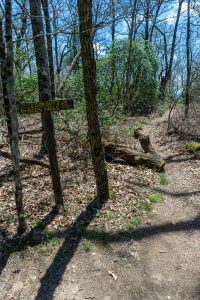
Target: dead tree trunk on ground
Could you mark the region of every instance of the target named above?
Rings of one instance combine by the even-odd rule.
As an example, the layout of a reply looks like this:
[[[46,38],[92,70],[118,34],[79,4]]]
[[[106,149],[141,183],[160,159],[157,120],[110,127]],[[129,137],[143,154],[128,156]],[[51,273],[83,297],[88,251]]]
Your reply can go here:
[[[156,152],[151,143],[149,135],[145,135],[141,129],[140,128],[135,131],[134,137],[139,140],[139,141],[144,152],[141,152],[137,151],[126,145],[123,145],[111,143],[107,143],[105,146],[105,150],[106,158],[110,160],[113,160],[120,159],[130,164],[135,165],[139,165],[154,169],[158,171],[162,171],[164,167],[165,163],[165,162],[157,152]]]

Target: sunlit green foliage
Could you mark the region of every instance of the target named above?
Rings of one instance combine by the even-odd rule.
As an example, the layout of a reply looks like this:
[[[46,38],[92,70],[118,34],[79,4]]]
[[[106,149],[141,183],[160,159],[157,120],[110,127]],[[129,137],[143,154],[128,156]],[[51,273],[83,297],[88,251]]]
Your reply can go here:
[[[120,106],[124,108],[127,103],[130,114],[143,113],[147,113],[152,111],[158,103],[158,82],[157,80],[158,64],[153,47],[149,43],[148,47],[143,41],[133,43],[131,50],[130,66],[129,69],[127,64],[129,52],[129,41],[125,40],[120,40],[116,42],[115,49],[109,50],[103,58],[99,59],[97,63],[98,77],[98,97],[101,104],[113,109]],[[113,60],[115,64],[115,79],[112,87],[112,72]]]
[[[115,49],[108,50],[100,57],[96,60],[97,68],[97,97],[99,108],[99,118],[102,126],[109,126],[124,116],[125,107],[128,103],[128,111],[129,115],[148,113],[154,109],[158,103],[158,85],[157,74],[159,65],[153,48],[150,44],[145,46],[144,41],[134,42],[131,49],[131,53],[130,68],[128,69],[127,63],[129,52],[129,40],[118,40],[115,45]],[[74,101],[77,110],[81,112],[85,111],[84,89],[82,69],[81,64],[78,69],[70,76],[65,85],[65,95],[69,95]],[[115,72],[114,81],[112,81],[113,62],[115,67]],[[127,82],[128,71],[130,73],[129,78]]]

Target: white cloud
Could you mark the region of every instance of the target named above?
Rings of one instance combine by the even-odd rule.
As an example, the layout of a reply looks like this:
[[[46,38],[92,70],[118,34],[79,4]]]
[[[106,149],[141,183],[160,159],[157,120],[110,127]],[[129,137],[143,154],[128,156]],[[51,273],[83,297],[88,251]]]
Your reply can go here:
[[[94,42],[93,46],[98,55],[103,53],[101,52],[104,51],[103,48],[99,42],[95,43]]]
[[[170,24],[174,24],[176,20],[177,12],[179,4],[179,0],[177,0],[177,3],[172,7],[171,11],[167,14],[166,18],[168,23]],[[188,4],[187,2],[183,2],[182,5],[182,7],[181,12],[184,17],[185,17],[187,12]],[[191,7],[191,16],[196,16],[197,14],[195,10]]]

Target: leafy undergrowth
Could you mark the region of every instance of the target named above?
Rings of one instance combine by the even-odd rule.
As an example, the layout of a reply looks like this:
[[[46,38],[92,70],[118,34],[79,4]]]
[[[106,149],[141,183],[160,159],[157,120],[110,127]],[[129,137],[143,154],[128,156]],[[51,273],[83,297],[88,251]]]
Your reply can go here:
[[[88,227],[109,232],[132,228],[138,225],[145,220],[146,212],[152,208],[152,204],[148,197],[151,193],[151,189],[155,184],[159,184],[160,176],[155,172],[146,168],[130,166],[118,163],[107,163],[109,177],[110,191],[110,198],[106,203],[101,210],[95,211],[95,216]],[[80,214],[95,197],[95,181],[88,150],[85,142],[79,138],[67,138],[66,134],[64,132],[57,134],[58,153],[64,201],[64,210],[58,215],[54,219],[46,228],[47,233],[54,231],[65,229],[72,225]],[[22,170],[23,192],[23,198],[26,215],[25,215],[29,230],[38,224],[51,210],[54,203],[53,192],[51,186],[51,180],[48,170],[40,166],[32,165],[28,165]],[[11,162],[0,157],[0,187],[0,226],[10,237],[16,235],[17,223],[14,196],[14,186],[12,180],[12,176],[8,175],[11,168]],[[21,155],[24,157],[32,157],[39,152],[41,139],[40,134],[32,135],[24,135],[20,142]],[[26,118],[21,121],[21,127],[32,129],[33,121],[29,124]],[[4,151],[8,151],[8,147],[4,146]]]

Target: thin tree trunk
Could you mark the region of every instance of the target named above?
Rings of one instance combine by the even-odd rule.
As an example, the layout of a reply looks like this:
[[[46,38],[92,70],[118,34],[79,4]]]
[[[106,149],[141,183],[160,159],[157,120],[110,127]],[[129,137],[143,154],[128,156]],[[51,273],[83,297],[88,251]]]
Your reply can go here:
[[[94,50],[92,40],[92,0],[78,0],[78,5],[80,28],[80,36],[82,55],[83,71],[85,90],[88,124],[88,130],[90,143],[91,147],[92,159],[96,181],[97,193],[98,198],[109,198],[109,193],[108,179],[107,172],[105,162],[105,155],[104,150],[101,139],[100,127],[98,117],[98,110],[96,96],[96,65],[94,55]]]
[[[43,0],[41,1],[45,18],[46,32],[47,48],[49,65],[51,84],[51,88],[52,100],[55,99],[55,87],[54,68],[53,54],[52,39],[52,34],[50,20],[49,11],[48,0]]]
[[[111,44],[112,50],[112,59],[111,74],[111,78],[110,93],[112,99],[112,94],[115,80],[116,68],[116,61],[114,53],[115,45],[115,40],[116,22],[116,5],[115,0],[111,0],[111,9],[112,19],[111,30],[112,46]]]
[[[149,39],[151,43],[152,41],[154,31],[158,18],[161,7],[164,1],[165,0],[158,0],[157,7],[154,19],[153,19],[151,28],[150,33]]]
[[[81,49],[79,49],[76,55],[70,65],[65,76],[64,77],[62,81],[58,87],[57,92],[58,95],[62,97],[64,87],[66,82],[70,76],[76,65],[81,56]]]
[[[80,58],[82,53],[80,48],[77,52],[70,65],[67,70],[66,74],[64,75],[62,80],[58,86],[57,91],[57,95],[60,97],[64,96],[63,95],[63,90],[66,82],[74,70]],[[92,38],[93,38],[98,28],[98,26],[96,26],[92,31]],[[60,59],[60,64],[59,69],[61,69],[61,61]]]
[[[26,0],[21,2],[17,0],[15,0],[15,1],[20,8],[21,10],[21,26],[19,29],[15,30],[17,39],[16,43],[16,47],[15,50],[18,55],[21,48],[23,40],[24,37],[27,29],[27,19],[28,13],[26,9]],[[22,65],[23,63],[20,57],[15,61],[16,70],[20,73],[20,71],[21,73],[23,69]]]
[[[48,57],[47,50],[45,46],[45,43],[43,26],[41,10],[41,5],[40,1],[36,0],[29,0],[30,6],[31,20],[34,39],[34,44],[36,59],[38,77],[39,93],[39,97],[40,101],[45,101],[52,100],[51,90],[50,77],[48,63]],[[45,133],[46,138],[47,142],[49,159],[51,169],[51,173],[53,186],[55,201],[55,210],[58,211],[61,205],[63,207],[63,200],[60,179],[56,149],[56,143],[53,130],[53,121],[51,113],[43,113],[42,116]]]
[[[26,42],[26,49],[27,53],[30,53],[31,49],[29,49],[29,43],[28,38],[30,37],[26,37],[25,44]],[[29,74],[31,77],[32,73],[32,68],[30,58],[29,59],[28,66],[29,70]]]
[[[150,12],[151,0],[146,0],[146,5],[145,20],[145,42],[148,42],[149,40],[149,28]]]
[[[20,160],[19,147],[18,122],[16,106],[16,102],[14,88],[13,64],[13,52],[12,29],[12,4],[11,0],[5,0],[5,14],[6,18],[5,23],[6,37],[7,59],[7,89],[9,102],[11,121],[12,131],[11,140],[10,138],[11,149],[12,161],[14,174],[15,188],[15,197],[16,207],[18,219],[19,224],[18,229],[19,232],[24,232],[26,229],[26,225],[23,205],[22,198],[23,194],[22,193],[22,184],[20,174]]]
[[[3,33],[2,18],[0,15],[0,60],[1,76],[2,82],[3,96],[5,113],[6,117],[6,121],[7,125],[8,133],[9,138],[11,138],[12,133],[12,129],[10,113],[9,101],[8,97],[7,82],[7,73],[6,56],[5,41],[4,43]]]
[[[54,47],[55,56],[56,72],[55,86],[56,92],[56,96],[57,94],[57,92],[60,81],[60,74],[61,70],[59,62],[58,46],[58,42],[57,23],[57,16],[56,3],[54,6],[53,0],[50,0],[50,2],[52,10],[52,21],[53,29]]]
[[[129,112],[130,108],[130,84],[131,70],[131,66],[133,47],[133,35],[135,23],[135,17],[137,4],[137,0],[134,0],[133,8],[132,13],[131,19],[131,23],[129,35],[129,40],[128,53],[127,62],[126,79],[125,86],[124,105],[124,112],[127,114]]]
[[[161,98],[164,100],[165,97],[167,84],[168,82],[171,78],[172,71],[173,65],[174,56],[176,45],[176,41],[178,28],[180,17],[182,6],[182,4],[184,0],[179,0],[179,4],[178,9],[175,26],[174,29],[173,37],[172,41],[170,57],[169,63],[167,69],[166,69],[164,78],[162,79],[161,86]]]
[[[187,17],[187,30],[186,47],[187,65],[187,74],[186,85],[185,102],[185,118],[189,117],[188,116],[189,107],[190,101],[190,89],[191,71],[190,53],[190,38],[191,32],[190,25],[190,18],[191,18],[190,14],[190,10],[191,0],[188,0]]]

